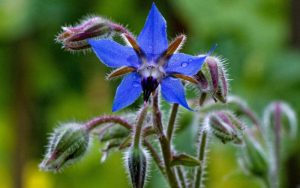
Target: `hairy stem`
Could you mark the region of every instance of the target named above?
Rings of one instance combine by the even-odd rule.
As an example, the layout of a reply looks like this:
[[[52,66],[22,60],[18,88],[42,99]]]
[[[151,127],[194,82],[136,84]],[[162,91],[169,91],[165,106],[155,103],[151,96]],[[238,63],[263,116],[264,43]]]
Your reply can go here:
[[[142,126],[147,115],[147,113],[148,105],[146,104],[141,108],[138,118],[137,116],[136,126],[135,124],[135,129],[133,137],[133,146],[134,148],[138,148],[140,144],[140,142],[141,138],[140,140],[142,130]]]
[[[100,125],[108,123],[115,123],[120,125],[128,129],[132,129],[132,125],[130,124],[124,119],[118,116],[114,116],[111,115],[107,116],[103,116],[97,117],[91,120],[86,123],[85,124],[85,129],[90,132],[92,130]]]
[[[202,129],[199,136],[198,151],[198,159],[201,163],[201,166],[197,167],[196,171],[195,172],[195,176],[193,188],[201,188],[199,187],[203,186],[203,174],[205,166],[204,160],[205,160],[206,149],[208,136],[207,130],[204,128],[202,128]]]
[[[151,144],[146,140],[144,140],[143,143],[145,147],[146,147],[150,154],[152,158],[158,167],[161,172],[164,176],[166,175],[164,169],[164,167],[159,155]]]
[[[164,162],[165,170],[168,180],[169,183],[171,188],[179,188],[179,185],[177,180],[175,174],[170,165],[171,159],[172,161],[172,156],[171,152],[170,143],[165,134],[163,130],[161,114],[158,103],[158,93],[157,90],[153,97],[153,123],[157,131],[158,136]]]
[[[184,172],[184,170],[181,166],[177,166],[175,169],[179,180],[180,182],[181,188],[186,188],[186,180]]]
[[[280,166],[280,141],[281,123],[281,112],[280,105],[278,102],[275,107],[274,120],[274,131],[275,137],[274,146],[274,168],[271,175],[271,179],[272,187],[275,188],[279,187],[279,182],[280,174],[279,176]]]
[[[172,136],[174,131],[176,116],[177,118],[178,106],[180,106],[176,103],[174,104],[173,104],[171,113],[169,119],[169,121],[167,129],[167,139],[168,139],[171,144],[172,142]]]

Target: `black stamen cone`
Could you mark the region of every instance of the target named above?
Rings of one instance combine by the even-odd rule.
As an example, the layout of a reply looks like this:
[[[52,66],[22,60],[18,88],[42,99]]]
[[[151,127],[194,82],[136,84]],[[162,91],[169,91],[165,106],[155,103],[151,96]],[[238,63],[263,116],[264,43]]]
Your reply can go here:
[[[142,86],[143,92],[144,101],[148,102],[151,93],[157,88],[159,84],[157,80],[151,76],[150,76],[146,78],[143,78],[142,80],[142,84],[141,82]]]

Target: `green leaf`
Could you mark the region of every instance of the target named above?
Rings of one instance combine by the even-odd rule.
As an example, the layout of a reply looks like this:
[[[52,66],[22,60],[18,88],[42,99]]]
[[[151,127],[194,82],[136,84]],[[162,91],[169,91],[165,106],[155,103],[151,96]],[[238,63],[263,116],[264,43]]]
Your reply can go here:
[[[185,154],[181,154],[173,156],[173,158],[171,162],[171,166],[174,166],[181,165],[194,167],[195,166],[200,166],[201,164],[201,162],[199,160],[192,156]]]

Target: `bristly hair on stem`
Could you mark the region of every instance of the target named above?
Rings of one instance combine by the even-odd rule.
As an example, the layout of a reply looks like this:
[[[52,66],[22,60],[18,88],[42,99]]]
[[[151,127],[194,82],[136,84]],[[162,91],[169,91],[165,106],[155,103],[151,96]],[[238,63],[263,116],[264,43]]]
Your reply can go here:
[[[157,131],[157,133],[159,137],[159,141],[161,148],[164,164],[165,170],[169,184],[172,188],[179,188],[179,185],[177,179],[173,170],[170,165],[172,157],[171,149],[169,140],[167,138],[164,132],[162,124],[161,112],[160,109],[158,102],[158,92],[156,92],[153,97],[153,124]]]
[[[193,182],[193,188],[203,188],[204,186],[204,179],[206,164],[206,156],[208,144],[209,134],[209,127],[205,125],[200,127],[198,143],[197,156],[198,159],[201,163],[201,165],[195,169]]]

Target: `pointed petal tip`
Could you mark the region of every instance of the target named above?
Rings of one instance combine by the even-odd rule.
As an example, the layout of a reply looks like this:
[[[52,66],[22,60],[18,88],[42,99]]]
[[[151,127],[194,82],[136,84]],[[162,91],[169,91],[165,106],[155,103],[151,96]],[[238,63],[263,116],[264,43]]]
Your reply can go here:
[[[144,51],[147,54],[153,55],[155,56],[160,54],[165,50],[167,49],[168,44],[166,28],[167,28],[166,23],[166,21],[156,6],[154,2],[153,2],[152,6],[148,14],[146,21],[142,30],[138,36],[137,41],[140,46]]]
[[[210,56],[215,50],[218,46],[218,45],[216,42],[211,48],[207,54],[206,56]]]
[[[179,104],[182,106],[186,109],[193,112],[196,112],[194,109],[190,108],[188,104],[187,103],[185,104]]]
[[[151,11],[153,10],[157,10],[158,12],[158,9],[155,3],[156,2],[152,2]]]

